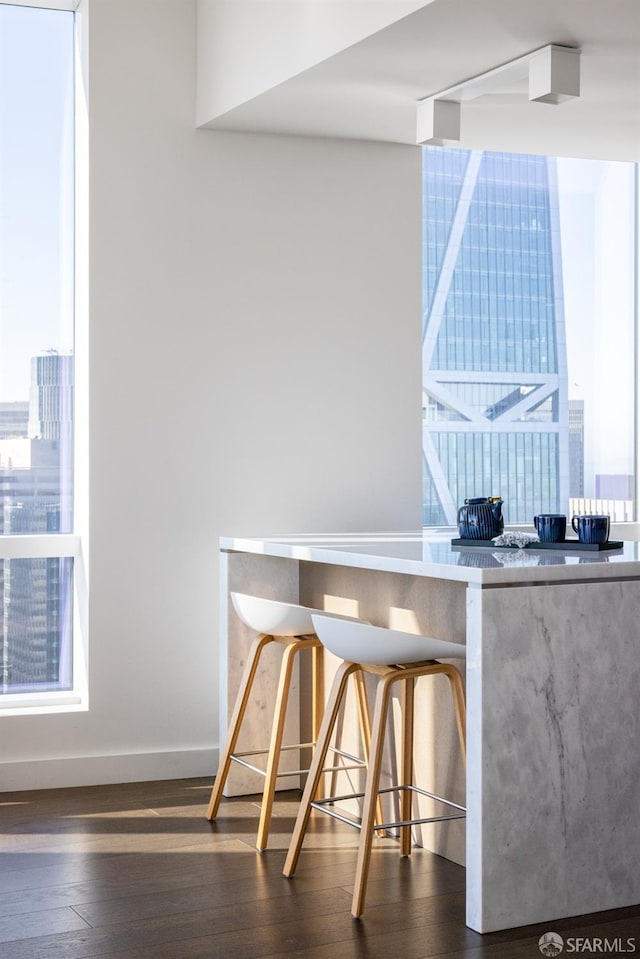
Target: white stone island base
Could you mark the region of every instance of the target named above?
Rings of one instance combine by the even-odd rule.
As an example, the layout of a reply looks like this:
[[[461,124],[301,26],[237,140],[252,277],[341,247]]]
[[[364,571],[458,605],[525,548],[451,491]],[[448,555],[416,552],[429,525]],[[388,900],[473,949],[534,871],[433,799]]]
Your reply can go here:
[[[415,533],[222,541],[223,645],[222,678],[222,739],[251,637],[228,605],[228,592],[238,590],[358,616],[374,623],[467,644],[467,719],[466,820],[423,828],[416,838],[421,845],[467,866],[467,925],[482,933],[635,904],[640,901],[640,817],[637,812],[640,781],[640,564],[635,543],[610,553],[516,554],[450,548],[451,531]],[[465,803],[465,785],[446,682],[419,681],[416,716],[416,781],[432,792]],[[277,662],[265,665],[256,696],[255,726],[247,728],[246,741],[266,743]],[[234,795],[261,790],[261,778],[235,768],[228,787]],[[343,729],[344,743],[358,746],[349,715]],[[288,732],[289,741],[298,741],[297,715],[294,709]],[[386,766],[388,777],[394,773],[395,755],[391,747]],[[336,664],[327,656],[327,683]],[[298,753],[291,754],[292,768],[298,768]],[[284,778],[280,788],[291,788],[292,780]]]

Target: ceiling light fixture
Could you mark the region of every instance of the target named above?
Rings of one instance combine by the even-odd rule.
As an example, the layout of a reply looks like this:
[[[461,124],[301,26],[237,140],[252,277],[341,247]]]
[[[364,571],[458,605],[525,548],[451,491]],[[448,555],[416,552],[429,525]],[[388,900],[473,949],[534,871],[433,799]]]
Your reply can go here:
[[[443,145],[444,141],[460,141],[460,103],[488,94],[503,92],[505,88],[528,78],[528,101],[557,104],[580,96],[580,49],[552,44],[533,51],[525,55],[421,100],[417,104],[417,144]]]

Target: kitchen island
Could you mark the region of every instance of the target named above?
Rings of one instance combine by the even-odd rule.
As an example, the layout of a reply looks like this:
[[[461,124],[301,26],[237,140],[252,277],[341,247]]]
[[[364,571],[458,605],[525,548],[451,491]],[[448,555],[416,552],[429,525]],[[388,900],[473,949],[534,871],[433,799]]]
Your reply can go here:
[[[466,865],[466,922],[474,931],[486,932],[635,904],[640,901],[640,818],[637,813],[640,778],[640,643],[640,563],[638,543],[627,543],[615,550],[508,549],[452,547],[453,529],[411,532],[221,539],[221,557],[221,739],[233,702],[250,636],[229,607],[229,591],[237,590],[361,617],[373,623],[467,644],[467,787],[455,747],[455,729],[445,690],[424,693],[425,712],[418,706],[416,723],[422,729],[417,776],[430,778],[427,788],[466,803],[467,820],[423,827],[419,844]],[[253,774],[242,770],[229,787],[237,794],[260,791]],[[256,697],[264,706],[278,667],[267,668]],[[291,741],[297,741],[297,728],[290,729]]]

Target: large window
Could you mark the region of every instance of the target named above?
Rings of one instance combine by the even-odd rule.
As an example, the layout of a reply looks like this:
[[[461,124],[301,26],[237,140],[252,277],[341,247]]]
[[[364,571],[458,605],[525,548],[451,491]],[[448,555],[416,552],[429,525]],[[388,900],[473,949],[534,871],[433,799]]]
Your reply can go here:
[[[502,495],[508,523],[530,523],[537,512],[607,512],[617,521],[636,519],[635,340],[638,189],[637,165],[427,147],[423,154],[423,281],[424,327],[423,379],[424,525],[455,524],[457,508],[469,496]]]
[[[73,534],[74,290],[74,20],[73,13],[0,4],[0,590],[2,597],[2,619],[0,623],[0,708],[26,702],[59,702],[55,696],[74,691],[73,596],[74,555]]]

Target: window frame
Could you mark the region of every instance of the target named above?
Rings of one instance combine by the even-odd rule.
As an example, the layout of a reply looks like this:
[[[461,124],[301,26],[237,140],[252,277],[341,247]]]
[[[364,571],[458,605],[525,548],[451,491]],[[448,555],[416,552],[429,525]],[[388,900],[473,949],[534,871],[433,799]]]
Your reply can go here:
[[[73,194],[72,198],[73,242],[73,297],[74,417],[72,463],[74,482],[73,532],[37,534],[11,534],[0,536],[0,560],[25,559],[73,559],[72,591],[72,689],[48,690],[0,694],[0,717],[76,712],[88,710],[88,566],[83,545],[87,543],[88,517],[88,180],[88,112],[86,46],[82,43],[87,20],[78,11],[80,0],[1,0],[0,6],[36,7],[45,10],[59,10],[72,14],[73,46]]]

